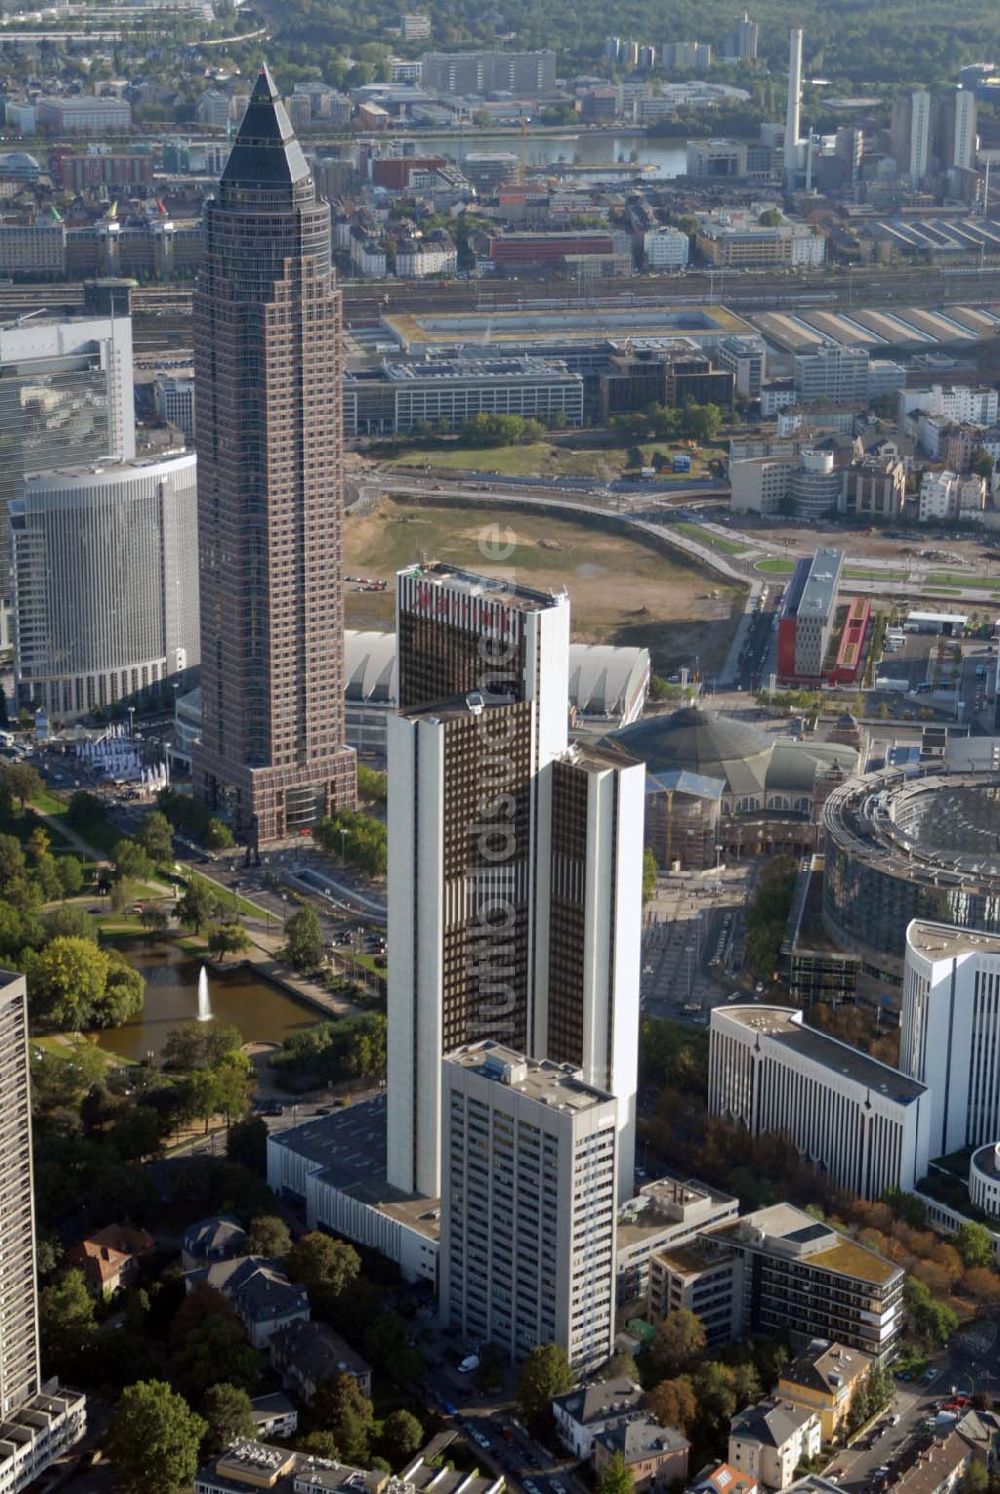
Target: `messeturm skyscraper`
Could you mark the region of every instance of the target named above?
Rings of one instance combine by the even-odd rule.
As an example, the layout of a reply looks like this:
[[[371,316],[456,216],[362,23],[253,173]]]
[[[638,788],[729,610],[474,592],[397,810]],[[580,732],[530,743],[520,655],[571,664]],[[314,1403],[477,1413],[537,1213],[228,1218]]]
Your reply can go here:
[[[268,71],[262,67],[221,179],[219,194],[205,209],[205,255],[194,299],[195,380],[197,413],[203,731],[194,766],[196,792],[212,807],[228,814],[237,833],[256,846],[303,831],[328,811],[355,803],[355,756],[345,744],[341,576],[342,442],[341,299],[331,267],[329,209],[317,199],[313,178]]]

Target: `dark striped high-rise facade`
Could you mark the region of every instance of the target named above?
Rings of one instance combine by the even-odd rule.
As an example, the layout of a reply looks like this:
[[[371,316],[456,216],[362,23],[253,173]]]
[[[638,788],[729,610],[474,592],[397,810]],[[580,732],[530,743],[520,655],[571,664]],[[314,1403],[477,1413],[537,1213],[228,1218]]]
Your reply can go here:
[[[355,804],[355,757],[345,743],[341,571],[342,487],[342,395],[341,300],[331,268],[329,209],[317,200],[313,179],[267,70],[262,68],[221,180],[219,194],[205,209],[205,256],[193,302],[197,415],[203,732],[194,767],[196,791],[252,844],[272,842],[305,830],[327,812]]]
[[[619,1101],[619,1179],[624,1197],[631,1193],[636,1081],[644,767],[604,746],[568,745],[569,598],[435,562],[411,566],[397,576],[397,628],[400,710],[389,722],[388,1027],[388,1180],[400,1190],[435,1197],[441,1190],[442,1057],[458,1048],[487,1038],[535,1058],[569,1064]]]

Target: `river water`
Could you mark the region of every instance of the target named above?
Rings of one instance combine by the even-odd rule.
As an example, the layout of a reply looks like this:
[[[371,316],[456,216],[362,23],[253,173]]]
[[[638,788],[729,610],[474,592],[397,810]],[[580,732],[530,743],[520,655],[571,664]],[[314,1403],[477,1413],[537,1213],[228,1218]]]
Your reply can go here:
[[[97,1039],[99,1047],[134,1060],[160,1054],[170,1028],[196,1019],[198,1010],[198,979],[201,963],[173,945],[127,953],[130,962],[143,976],[146,982],[145,1008],[135,1022],[113,1029],[102,1030]],[[322,1019],[322,1013],[296,1000],[278,987],[254,977],[245,966],[235,966],[230,970],[208,972],[210,1002],[215,1023],[237,1027],[245,1042],[279,1042],[298,1028],[310,1026]]]

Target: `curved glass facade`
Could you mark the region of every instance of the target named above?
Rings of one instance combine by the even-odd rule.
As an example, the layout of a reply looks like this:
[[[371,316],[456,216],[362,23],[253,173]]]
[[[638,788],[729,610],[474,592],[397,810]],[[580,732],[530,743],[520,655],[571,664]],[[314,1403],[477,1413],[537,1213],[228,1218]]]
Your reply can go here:
[[[19,702],[43,706],[56,721],[148,694],[170,677],[181,677],[199,661],[197,551],[191,540],[196,524],[196,456],[186,452],[166,459],[29,478],[11,510],[14,562]]]

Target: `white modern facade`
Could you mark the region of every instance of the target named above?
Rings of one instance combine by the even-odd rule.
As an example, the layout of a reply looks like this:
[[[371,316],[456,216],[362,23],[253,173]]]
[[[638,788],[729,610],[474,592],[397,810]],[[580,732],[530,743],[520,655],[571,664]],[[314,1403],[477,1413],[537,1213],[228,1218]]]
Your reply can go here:
[[[493,1042],[483,1042],[458,1049],[443,1064],[443,1172],[439,1306],[442,1323],[461,1332],[466,1341],[491,1342],[516,1361],[541,1344],[559,1344],[577,1371],[593,1370],[611,1355],[613,1340],[615,1249],[617,1107],[613,1095],[585,1084],[573,1066],[532,1060]]]
[[[970,1200],[974,1207],[1000,1221],[1000,1142],[980,1147],[971,1157],[968,1183]]]
[[[786,120],[784,143],[784,170],[785,190],[791,194],[797,183],[799,148],[803,33],[801,29],[793,29],[790,34]]]
[[[942,924],[913,920],[907,927],[901,1019],[900,1069],[930,1090],[930,1155],[934,1157],[994,1142],[1000,1134],[1000,937]]]
[[[43,707],[55,719],[70,720],[95,709],[150,695],[171,679],[181,679],[199,660],[197,547],[194,543],[196,504],[196,456],[186,452],[153,459],[30,476],[9,508],[14,550],[16,669],[17,694],[21,705]]]
[[[937,417],[944,417],[952,423],[991,426],[997,422],[999,395],[996,387],[933,384],[926,387],[900,389],[898,396],[898,417],[901,427],[906,417],[918,411]]]
[[[81,1394],[60,1390],[54,1383],[43,1385],[40,1380],[29,1082],[29,1057],[26,982],[23,976],[0,971],[0,1091],[4,1098],[0,1119],[0,1393],[0,1494],[15,1494],[37,1479],[61,1453],[81,1437],[85,1428],[85,1401]]]
[[[870,366],[870,356],[866,349],[846,347],[830,343],[794,355],[794,387],[800,403],[823,402],[861,404],[867,400]]]
[[[930,166],[932,96],[928,90],[920,89],[912,91],[910,105],[909,175],[914,184],[927,176]]]
[[[844,1188],[865,1198],[877,1199],[890,1187],[910,1192],[927,1170],[930,1138],[931,1099],[926,1085],[807,1025],[800,1009],[756,1005],[716,1008],[710,1017],[709,1112],[730,1117],[755,1135],[778,1131],[788,1134],[802,1153]]]
[[[643,238],[643,247],[649,269],[681,269],[687,266],[690,248],[690,237],[678,229],[668,226],[660,226],[645,232]]]
[[[644,767],[612,749],[568,746],[569,600],[442,565],[422,565],[400,573],[397,584],[398,714],[389,720],[388,1020],[388,1179],[404,1192],[436,1198],[441,1190],[441,1059],[466,1043],[489,1037],[533,1058],[573,1064],[588,1082],[615,1093],[620,1109],[621,1153],[617,1171],[625,1197],[631,1192],[638,1027]]]
[[[975,169],[976,157],[978,143],[977,128],[977,98],[974,89],[959,87],[954,91],[954,128],[952,166],[957,169]]]

